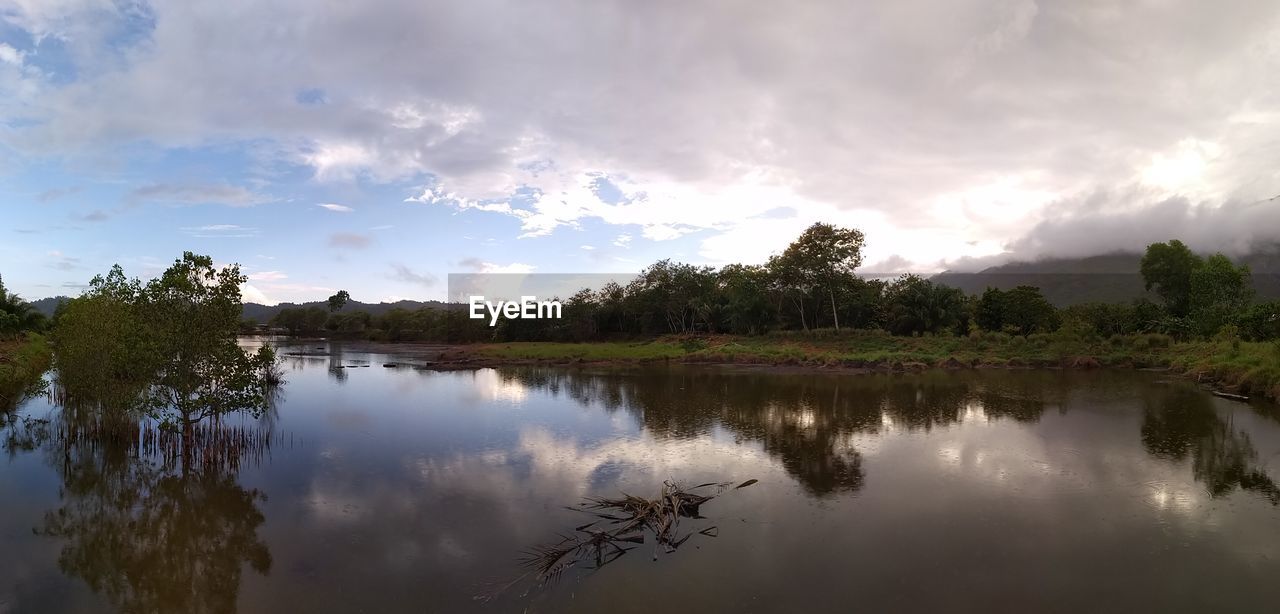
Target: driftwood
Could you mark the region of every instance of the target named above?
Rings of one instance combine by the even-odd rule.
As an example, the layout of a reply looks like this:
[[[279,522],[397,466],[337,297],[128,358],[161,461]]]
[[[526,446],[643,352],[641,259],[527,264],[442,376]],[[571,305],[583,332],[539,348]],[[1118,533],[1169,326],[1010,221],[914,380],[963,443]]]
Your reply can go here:
[[[478,599],[488,600],[510,587],[532,576],[533,584],[530,591],[554,582],[572,567],[594,570],[614,561],[645,542],[649,534],[654,538],[653,559],[657,560],[660,550],[669,554],[674,552],[695,534],[711,537],[718,537],[718,527],[712,526],[681,534],[681,519],[705,519],[700,513],[701,506],[729,489],[734,484],[727,482],[713,482],[686,488],[673,481],[666,481],[656,497],[646,498],[623,493],[620,498],[587,498],[580,504],[567,509],[593,515],[595,520],[575,528],[557,542],[534,546],[523,553],[519,561],[529,571]],[[734,490],[755,484],[758,480],[752,479],[737,485]]]

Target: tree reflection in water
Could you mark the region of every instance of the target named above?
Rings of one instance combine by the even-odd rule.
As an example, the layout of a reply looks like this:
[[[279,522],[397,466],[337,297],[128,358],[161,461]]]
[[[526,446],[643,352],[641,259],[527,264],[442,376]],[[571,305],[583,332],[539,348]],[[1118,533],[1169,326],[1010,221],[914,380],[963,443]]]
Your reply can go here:
[[[61,412],[49,420],[28,420],[6,432],[5,443],[10,453],[39,448],[62,479],[60,508],[47,512],[36,533],[65,541],[57,563],[64,574],[80,578],[117,610],[129,612],[235,612],[242,570],[246,565],[259,574],[269,573],[272,555],[256,533],[265,518],[257,505],[267,497],[260,490],[243,488],[236,482],[239,462],[253,457],[252,450],[203,451],[195,456],[166,454],[163,445],[145,444],[147,427],[128,421],[111,425],[69,422],[70,412]],[[251,446],[225,434],[213,438],[220,446]],[[74,436],[92,428],[94,436]]]
[[[1215,409],[1213,398],[1202,392],[1180,386],[1171,386],[1160,392],[1155,392],[1145,397],[1144,416],[1141,432],[1145,448],[1155,456],[1179,462],[1191,457],[1193,474],[1205,487],[1211,496],[1218,497],[1229,494],[1238,488],[1264,496],[1274,504],[1280,505],[1280,487],[1257,465],[1258,455],[1246,431],[1235,429],[1232,415],[1224,419]]]
[[[978,408],[983,419],[1038,420],[1047,403],[1060,403],[1067,385],[1054,377],[1003,377],[999,374],[958,377],[942,372],[902,377],[830,375],[775,375],[698,369],[591,374],[532,368],[500,370],[503,379],[558,394],[562,392],[584,405],[600,405],[608,411],[624,410],[633,414],[651,433],[664,438],[692,438],[706,433],[716,426],[726,428],[740,440],[755,440],[811,493],[819,497],[860,489],[865,478],[861,454],[854,445],[857,437],[892,429],[925,430],[957,424]]]

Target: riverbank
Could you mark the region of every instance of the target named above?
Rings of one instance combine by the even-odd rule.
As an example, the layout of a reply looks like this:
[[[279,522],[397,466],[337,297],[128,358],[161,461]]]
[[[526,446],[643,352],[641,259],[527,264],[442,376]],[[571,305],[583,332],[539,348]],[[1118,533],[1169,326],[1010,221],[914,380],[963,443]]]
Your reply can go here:
[[[42,375],[50,368],[52,360],[52,351],[46,339],[39,334],[28,334],[25,338],[20,339],[0,341],[0,410],[9,409],[30,392],[41,380]]]
[[[455,346],[439,355],[439,366],[460,368],[520,364],[641,364],[659,362],[754,365],[862,371],[918,371],[930,368],[1164,368],[1212,385],[1224,392],[1280,400],[1280,344],[1231,341],[1206,341],[1177,343],[1165,335],[1152,334],[1114,337],[1104,340],[1091,340],[1059,335],[1012,336],[998,333],[956,337],[895,337],[876,331],[830,331],[814,333],[789,333],[748,337],[710,335],[671,337],[635,342],[556,343],[528,342]]]

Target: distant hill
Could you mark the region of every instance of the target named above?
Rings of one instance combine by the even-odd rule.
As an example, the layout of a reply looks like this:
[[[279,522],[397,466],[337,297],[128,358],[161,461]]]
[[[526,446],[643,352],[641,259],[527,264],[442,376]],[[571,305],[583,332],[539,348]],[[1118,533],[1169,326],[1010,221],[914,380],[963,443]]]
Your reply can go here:
[[[424,308],[441,309],[445,308],[445,304],[439,301],[421,301],[403,300],[391,303],[379,303],[373,304],[354,301],[349,301],[340,312],[363,311],[375,316],[381,315],[393,309],[415,310]],[[300,308],[319,307],[328,311],[328,305],[326,301],[314,301],[299,304],[293,303],[282,303],[272,306],[253,303],[243,303],[242,319],[252,319],[260,323],[266,323],[280,311],[287,308]]]
[[[1016,262],[985,269],[976,273],[944,272],[933,277],[933,281],[962,289],[969,294],[979,294],[988,287],[1007,289],[1021,285],[1038,286],[1050,302],[1060,307],[1087,302],[1127,302],[1144,296],[1155,297],[1145,292],[1140,270],[1141,253],[1121,252],[1075,259],[1047,259],[1031,262]],[[1233,262],[1250,265],[1254,286],[1260,298],[1267,300],[1280,299],[1280,249],[1273,247],[1241,257],[1233,257]]]
[[[438,301],[421,301],[404,300],[391,303],[379,303],[373,304],[350,301],[343,308],[342,312],[363,311],[375,315],[381,315],[395,308],[414,310],[424,308],[444,308],[445,304]],[[327,301],[313,301],[299,304],[291,303],[282,303],[272,306],[253,303],[244,303],[242,318],[253,319],[261,323],[266,323],[282,309],[302,307],[320,307],[328,311]],[[65,295],[30,301],[31,305],[42,314],[51,317],[59,304],[71,299]]]
[[[51,297],[35,300],[29,302],[36,310],[47,317],[51,317],[60,303],[70,300],[70,297],[62,296]]]

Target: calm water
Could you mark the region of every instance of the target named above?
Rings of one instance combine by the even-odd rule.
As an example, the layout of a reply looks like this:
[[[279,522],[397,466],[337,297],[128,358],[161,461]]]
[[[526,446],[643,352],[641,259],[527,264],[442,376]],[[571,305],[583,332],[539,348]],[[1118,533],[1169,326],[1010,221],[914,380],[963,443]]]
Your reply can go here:
[[[156,455],[130,455],[117,446],[73,447],[31,441],[9,418],[0,474],[0,613],[127,610],[285,612],[566,611],[1274,611],[1280,602],[1280,467],[1280,423],[1273,408],[1224,401],[1154,372],[942,372],[908,376],[787,374],[677,367],[641,371],[509,369],[441,373],[415,369],[413,356],[378,354],[313,343],[283,350],[316,355],[286,357],[288,383],[276,409],[253,426],[272,440],[271,450],[244,456],[238,468],[215,464],[183,476]],[[476,599],[522,573],[517,556],[590,520],[567,508],[585,497],[656,493],[666,478],[688,483],[760,480],[706,503],[690,530],[717,526],[718,537],[695,534],[676,553],[656,555],[651,541],[597,571],[571,573],[540,591],[520,582],[486,602]],[[38,398],[20,408],[20,415],[56,418],[57,408]]]

